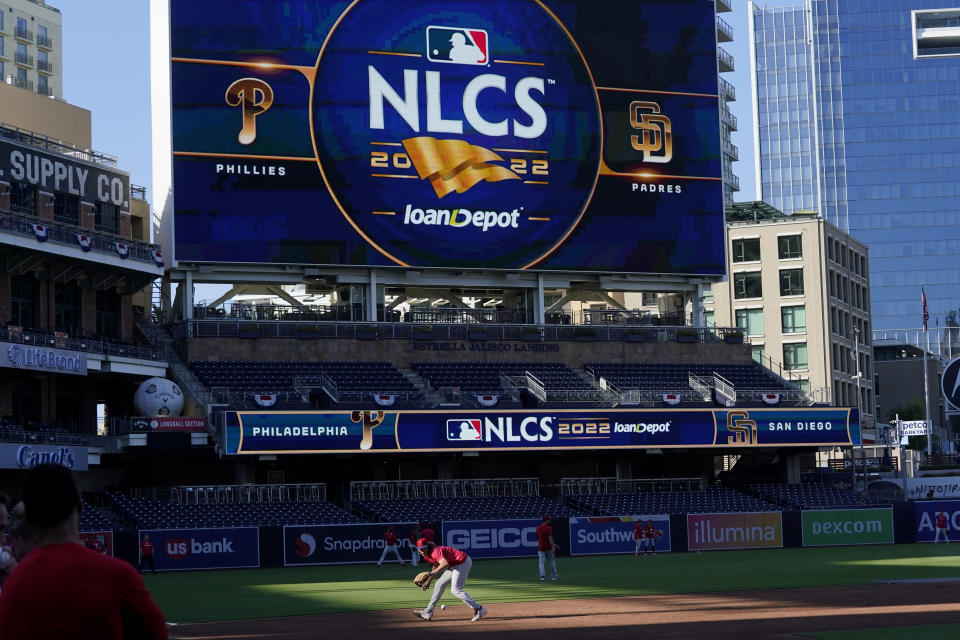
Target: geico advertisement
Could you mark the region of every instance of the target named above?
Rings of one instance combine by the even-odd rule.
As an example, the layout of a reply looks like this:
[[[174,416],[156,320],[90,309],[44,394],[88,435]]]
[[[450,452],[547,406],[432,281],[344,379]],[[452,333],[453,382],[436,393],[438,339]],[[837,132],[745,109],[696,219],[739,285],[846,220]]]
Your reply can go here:
[[[960,500],[942,501],[932,500],[934,501],[914,501],[915,515],[915,542],[935,542],[937,535],[937,518],[941,513],[945,516],[946,536],[955,541],[960,539]]]
[[[640,535],[646,536],[647,523],[652,523],[653,542],[651,547],[657,552],[671,552],[670,535],[670,522],[669,515],[657,515],[623,516],[603,516],[576,518],[570,518],[570,555],[615,554],[636,553],[638,548],[635,532],[638,524],[640,525]],[[641,545],[640,552],[644,552],[646,548]]]
[[[513,450],[696,447],[817,446],[854,444],[860,442],[859,419],[855,409],[796,409],[688,410],[575,410],[534,411],[482,410],[463,411],[227,412],[227,453],[256,455],[276,452],[445,451]]]
[[[199,569],[252,568],[260,566],[259,551],[259,529],[255,527],[183,529],[170,529],[140,530],[139,535],[139,543],[144,542],[144,536],[148,534],[153,547],[153,557],[157,571]]]
[[[714,6],[702,0],[378,0],[296,2],[292,0],[171,0],[171,86],[177,260],[387,265],[462,268],[585,270],[721,274],[724,268],[721,159]]]
[[[754,513],[725,513],[687,514],[688,549],[692,551],[767,548],[783,547],[782,521],[781,512],[756,512]]]
[[[299,525],[285,526],[283,531],[284,549],[284,566],[339,564],[374,563],[379,561],[386,546],[385,534],[389,524],[393,524],[393,530],[397,537],[398,551],[404,563],[412,561],[410,534],[416,523],[398,523],[331,525]],[[397,557],[391,553],[383,561],[397,564]]]
[[[538,519],[516,519],[510,520],[458,521],[443,521],[443,544],[463,550],[473,558],[490,558],[535,557],[538,549],[537,528],[543,522]]]
[[[892,508],[876,508],[872,509],[806,510],[801,513],[802,529],[802,546],[856,545],[867,544],[892,544],[894,540]]]

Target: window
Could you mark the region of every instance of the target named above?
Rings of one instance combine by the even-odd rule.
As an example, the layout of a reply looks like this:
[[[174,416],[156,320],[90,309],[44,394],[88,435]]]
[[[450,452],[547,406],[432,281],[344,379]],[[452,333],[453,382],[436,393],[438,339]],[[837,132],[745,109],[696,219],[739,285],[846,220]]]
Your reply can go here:
[[[118,221],[117,206],[109,203],[97,202],[95,213],[95,230],[100,231],[107,232],[116,234]]]
[[[4,39],[2,35],[0,35],[0,56],[4,55]],[[2,29],[2,25],[0,25],[0,29]],[[0,16],[2,16],[2,13],[0,13]]]
[[[704,322],[704,326],[711,328],[715,327],[715,322],[714,315],[715,315],[713,311],[703,313]]]
[[[44,46],[49,46],[48,35],[48,30],[46,26],[42,25],[37,25],[37,41],[39,45]]]
[[[783,334],[796,333],[803,333],[806,331],[805,318],[805,306],[790,306],[781,308],[782,330]]]
[[[43,50],[39,50],[37,60],[38,64],[38,68],[43,70],[47,70],[48,59],[48,55],[47,51]]]
[[[80,290],[75,284],[55,284],[55,326],[57,330],[61,330],[69,332],[75,332],[80,326],[79,318],[80,298]]]
[[[805,393],[810,394],[810,381],[807,379],[801,379],[791,381],[797,386]]]
[[[762,297],[762,291],[761,276],[760,272],[743,272],[734,274],[734,299],[758,298]]]
[[[26,328],[36,328],[35,321],[37,301],[37,280],[31,272],[30,274],[11,277],[11,309],[10,324],[16,325]]]
[[[712,286],[703,289],[703,302],[706,304],[711,304],[714,300],[714,296]]]
[[[802,235],[792,235],[790,236],[782,236],[778,237],[778,255],[780,259],[793,259],[802,257],[802,249],[801,245]]]
[[[747,334],[752,336],[759,335],[763,335],[763,309],[737,309],[735,312],[737,327],[744,330]]]
[[[803,279],[803,270],[802,269],[784,269],[780,271],[780,292],[781,296],[800,295],[804,294]]]
[[[753,360],[760,364],[765,364],[765,345],[752,345],[751,352]]]
[[[98,291],[96,294],[96,333],[100,335],[113,339],[118,339],[119,295],[113,291]]]
[[[658,306],[658,301],[657,294],[655,293],[644,292],[642,295],[642,306]]]
[[[760,261],[760,243],[759,238],[750,238],[748,239],[735,239],[732,244],[733,250],[733,263],[741,262],[756,261]]]
[[[79,197],[62,192],[56,192],[54,195],[54,219],[58,221],[75,225],[79,225]]]
[[[30,215],[36,215],[36,188],[32,185],[20,182],[13,182],[11,186],[10,198],[11,209],[22,213],[26,213]]]
[[[38,76],[37,92],[42,95],[47,95],[49,87],[48,82],[48,77],[42,74]]]
[[[806,343],[788,343],[783,345],[783,357],[785,369],[790,371],[795,370],[804,370],[808,368],[807,347]]]
[[[17,18],[16,32],[18,36],[26,35],[27,30],[27,20],[21,17]]]

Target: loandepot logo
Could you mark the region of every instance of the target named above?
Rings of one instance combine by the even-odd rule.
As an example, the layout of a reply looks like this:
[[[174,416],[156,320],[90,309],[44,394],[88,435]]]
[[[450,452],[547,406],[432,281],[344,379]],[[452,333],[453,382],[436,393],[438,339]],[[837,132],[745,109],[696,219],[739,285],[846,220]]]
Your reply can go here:
[[[532,267],[558,249],[580,223],[599,175],[602,138],[600,108],[591,72],[569,28],[539,0],[420,0],[394,12],[388,0],[355,0],[338,16],[318,55],[310,109],[318,164],[338,208],[364,241],[391,262],[404,266],[522,269]]]

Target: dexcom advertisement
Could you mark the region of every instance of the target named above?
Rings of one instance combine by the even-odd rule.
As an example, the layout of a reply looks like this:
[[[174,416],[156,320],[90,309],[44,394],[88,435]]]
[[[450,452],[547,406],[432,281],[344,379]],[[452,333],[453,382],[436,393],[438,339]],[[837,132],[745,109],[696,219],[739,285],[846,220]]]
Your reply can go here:
[[[714,2],[705,0],[247,0],[170,0],[172,133],[176,260],[254,262],[718,274],[724,271],[722,193]]]
[[[334,564],[373,563],[380,561],[386,544],[385,535],[389,523],[377,524],[329,525],[301,525],[285,526],[283,531],[284,547],[284,566],[290,566]],[[410,533],[416,523],[393,523],[397,539],[398,550],[404,563],[411,561],[411,550]],[[398,563],[396,556],[390,553],[383,562]]]
[[[860,443],[859,417],[856,409],[842,408],[671,410],[645,410],[563,409],[551,411],[455,411],[227,412],[226,417],[226,452],[230,454],[321,453],[370,451],[385,452],[461,451],[699,447],[810,446],[840,446]]]

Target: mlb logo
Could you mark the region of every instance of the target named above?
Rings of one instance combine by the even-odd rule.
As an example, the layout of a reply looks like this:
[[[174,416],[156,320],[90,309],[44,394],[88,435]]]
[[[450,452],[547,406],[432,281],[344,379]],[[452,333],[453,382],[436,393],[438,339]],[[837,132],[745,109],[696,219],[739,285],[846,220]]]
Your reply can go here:
[[[447,441],[478,441],[482,440],[482,421],[479,419],[455,419],[446,421]]]
[[[488,36],[486,30],[452,27],[429,26],[426,33],[427,41],[427,57],[430,61],[437,62],[476,65],[486,65],[489,59],[488,54]]]

